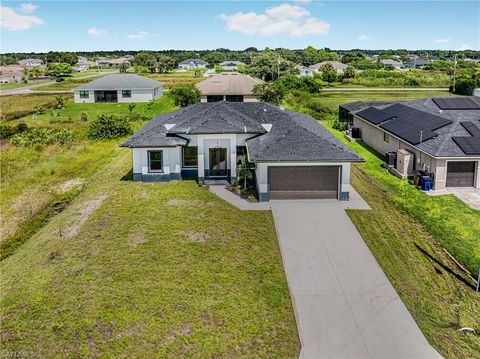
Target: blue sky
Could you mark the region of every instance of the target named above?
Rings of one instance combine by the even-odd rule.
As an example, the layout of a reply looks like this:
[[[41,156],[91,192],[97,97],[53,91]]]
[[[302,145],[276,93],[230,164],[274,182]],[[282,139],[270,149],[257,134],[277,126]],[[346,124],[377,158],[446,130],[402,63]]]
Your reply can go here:
[[[210,49],[219,48],[242,49],[252,46],[259,48],[269,47],[304,48],[309,45],[319,48],[346,49],[356,48],[369,49],[480,49],[480,1],[311,1],[305,0],[273,2],[267,1],[34,1],[20,2],[3,1],[1,16],[1,52],[40,52],[53,50],[74,51],[117,50]]]

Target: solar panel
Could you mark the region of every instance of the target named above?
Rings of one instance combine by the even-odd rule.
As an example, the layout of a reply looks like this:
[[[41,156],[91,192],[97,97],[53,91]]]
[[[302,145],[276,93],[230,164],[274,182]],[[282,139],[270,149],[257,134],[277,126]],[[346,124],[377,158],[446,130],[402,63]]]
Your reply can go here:
[[[440,128],[452,123],[452,121],[436,115],[407,106],[400,104],[395,104],[382,110],[393,116],[400,118],[404,121],[416,124],[421,127],[433,131]]]
[[[460,122],[463,127],[473,136],[476,137],[480,137],[480,128],[477,127],[473,122],[469,121],[465,122]]]
[[[367,109],[357,112],[356,115],[376,125],[385,121],[394,116],[392,116],[382,110],[377,109],[372,107],[367,108]]]
[[[480,110],[480,104],[476,102],[471,98],[467,97],[453,97],[451,98],[432,98],[433,102],[442,110]]]
[[[398,119],[393,119],[380,125],[380,127],[386,130],[400,138],[412,144],[416,145],[422,142],[432,138],[438,135],[437,133],[430,130],[426,128],[418,126],[418,124],[413,123],[405,121],[400,118],[396,118]]]
[[[462,150],[466,155],[480,155],[480,137],[451,137],[454,141]]]

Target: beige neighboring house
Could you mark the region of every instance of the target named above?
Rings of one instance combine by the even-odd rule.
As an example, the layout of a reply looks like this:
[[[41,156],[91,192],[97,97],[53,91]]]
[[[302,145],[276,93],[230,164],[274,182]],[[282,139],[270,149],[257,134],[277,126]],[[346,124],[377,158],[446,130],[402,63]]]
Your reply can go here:
[[[337,61],[325,61],[310,66],[311,69],[316,72],[320,72],[320,68],[324,65],[327,64],[331,64],[333,68],[336,72],[340,74],[344,73],[348,65],[342,63]]]
[[[3,66],[1,67],[0,68],[0,83],[14,83],[21,82],[22,78],[23,71],[23,67],[19,66]]]
[[[262,81],[246,75],[235,72],[225,72],[211,77],[201,82],[196,85],[202,94],[201,98],[201,102],[216,102],[220,101],[235,102],[259,102],[253,95],[252,92],[255,85],[262,83]]]

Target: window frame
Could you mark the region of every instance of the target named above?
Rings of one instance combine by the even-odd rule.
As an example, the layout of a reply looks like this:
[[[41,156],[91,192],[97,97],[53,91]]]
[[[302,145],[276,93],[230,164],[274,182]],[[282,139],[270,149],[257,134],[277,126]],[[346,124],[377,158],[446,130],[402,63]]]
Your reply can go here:
[[[225,97],[225,101],[228,102],[244,102],[244,95],[226,95]]]
[[[183,146],[182,149],[182,167],[187,168],[197,168],[198,166],[198,146]],[[196,148],[196,165],[187,165],[185,162],[185,151],[187,148],[192,149]]]
[[[150,150],[148,151],[147,152],[148,168],[148,172],[151,173],[163,173],[163,150]],[[160,160],[154,160],[160,162],[160,165],[161,169],[152,169],[151,166],[151,154],[153,153],[160,153]]]
[[[88,90],[79,90],[79,95],[80,99],[88,99],[89,97],[89,95],[90,91]]]
[[[387,143],[390,143],[390,135],[386,132],[384,132],[383,135],[383,141]]]
[[[122,92],[122,98],[131,98],[132,96],[132,90],[121,90]],[[124,95],[127,93],[128,93],[128,95]]]

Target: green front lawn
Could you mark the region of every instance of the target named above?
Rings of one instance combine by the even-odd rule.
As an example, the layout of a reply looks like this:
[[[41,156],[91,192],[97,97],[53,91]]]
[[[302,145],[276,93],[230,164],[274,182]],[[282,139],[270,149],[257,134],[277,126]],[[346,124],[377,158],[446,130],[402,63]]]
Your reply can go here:
[[[0,90],[4,90],[11,89],[19,88],[43,83],[51,81],[50,79],[43,79],[41,80],[36,80],[38,81],[32,80],[28,81],[28,83],[19,82],[17,83],[6,83],[0,84]]]
[[[348,214],[429,342],[446,358],[459,358],[463,359],[476,358],[480,352],[480,293],[475,293],[474,284],[441,249],[466,240],[460,248],[466,251],[472,245],[477,247],[477,256],[472,255],[473,260],[478,259],[480,212],[473,213],[453,197],[444,197],[428,203],[432,211],[438,211],[445,220],[441,227],[454,226],[463,233],[468,230],[473,237],[460,237],[432,236],[427,227],[412,214],[397,202],[399,194],[385,179],[382,173],[376,176],[371,171],[384,172],[373,168],[379,163],[358,149],[370,163],[352,166],[351,184],[370,205],[371,211],[348,210]],[[438,226],[442,219],[435,220],[431,213],[426,213],[425,221]],[[457,330],[464,327],[473,328],[477,333],[462,334]],[[411,192],[407,190],[406,195],[411,197]],[[415,195],[412,204],[418,199]]]
[[[1,300],[2,323],[1,334],[3,351],[28,352],[37,357],[154,357],[170,358],[191,357],[214,358],[298,358],[299,342],[289,293],[270,212],[242,212],[226,203],[192,181],[148,184],[121,180],[131,167],[130,151],[120,148],[113,159],[105,159],[105,166],[94,176],[85,189],[66,210],[58,215],[12,255],[1,262],[2,281]]]

